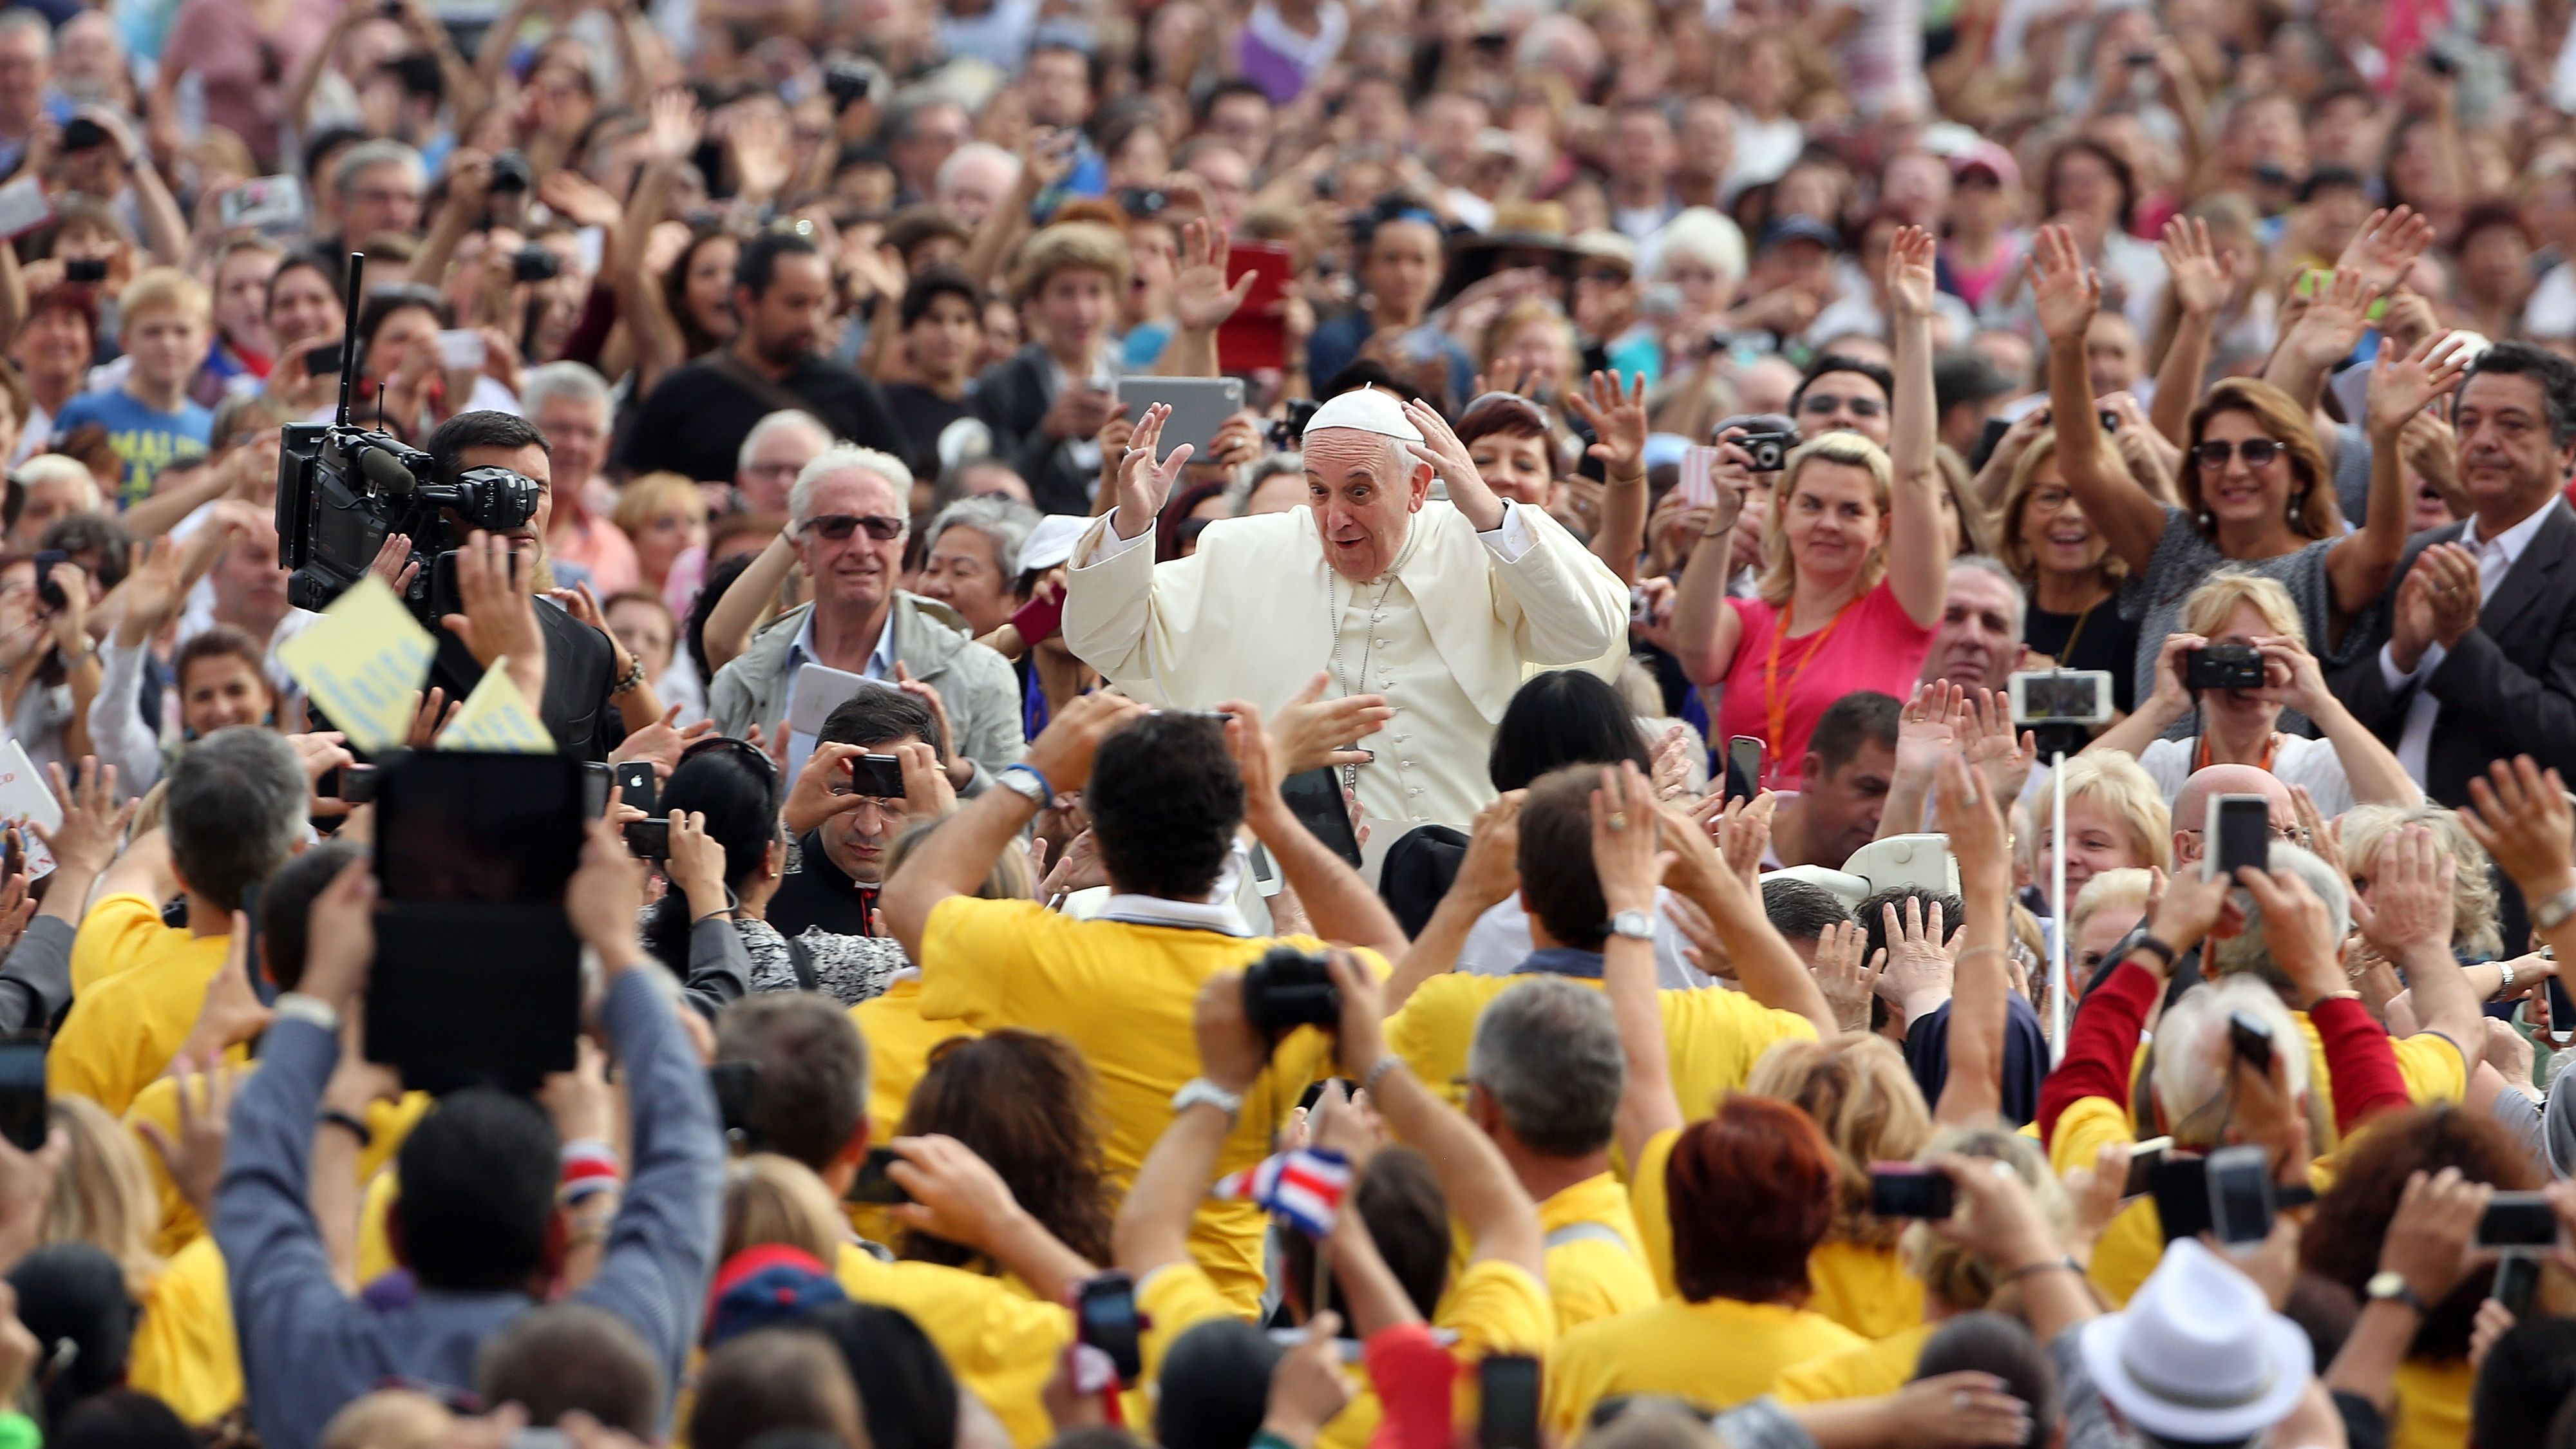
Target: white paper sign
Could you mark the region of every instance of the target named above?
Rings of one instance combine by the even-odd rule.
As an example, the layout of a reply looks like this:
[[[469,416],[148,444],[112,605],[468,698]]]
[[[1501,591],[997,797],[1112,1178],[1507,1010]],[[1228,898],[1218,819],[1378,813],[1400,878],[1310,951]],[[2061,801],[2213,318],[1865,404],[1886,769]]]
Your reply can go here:
[[[786,759],[786,778],[792,782],[800,773],[817,744],[819,732],[833,710],[866,688],[897,689],[895,685],[813,663],[801,664],[790,690],[787,726],[789,735]]]
[[[26,820],[51,831],[60,829],[63,819],[61,806],[44,775],[33,764],[20,742],[12,739],[0,744],[0,818]],[[55,866],[49,850],[32,829],[25,832],[26,873],[31,880],[50,873]]]

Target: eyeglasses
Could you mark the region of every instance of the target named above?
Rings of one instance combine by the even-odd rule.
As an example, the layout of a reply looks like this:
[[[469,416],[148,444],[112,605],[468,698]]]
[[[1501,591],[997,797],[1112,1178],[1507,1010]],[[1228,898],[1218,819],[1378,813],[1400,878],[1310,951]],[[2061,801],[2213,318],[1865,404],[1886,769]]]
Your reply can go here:
[[[1880,416],[1885,410],[1885,406],[1879,399],[1856,395],[1847,397],[1826,393],[1809,393],[1801,402],[1800,409],[1804,414],[1820,416],[1832,414],[1839,409],[1847,409],[1854,417],[1871,418]]]
[[[819,516],[806,520],[799,530],[810,532],[828,541],[838,542],[848,540],[855,531],[864,529],[870,539],[877,542],[891,541],[902,536],[908,527],[904,520],[879,515],[859,516],[833,514]]]
[[[2312,836],[2303,826],[2275,824],[2271,825],[2269,833],[2275,841],[2307,848],[2312,844]],[[2175,835],[2197,841],[2205,835],[2205,829],[2197,827],[2178,828]],[[2190,858],[2197,858],[2202,847],[2195,843],[2190,850]]]
[[[2216,469],[2225,468],[2231,456],[2241,456],[2249,468],[2261,468],[2273,462],[2283,451],[2283,445],[2270,438],[2250,438],[2233,443],[2223,440],[2205,440],[2194,445],[2192,452],[2194,460],[2203,468]]]
[[[1574,279],[1579,283],[1613,286],[1625,284],[1632,278],[1628,272],[1607,268],[1588,268],[1579,270],[1574,275]]]

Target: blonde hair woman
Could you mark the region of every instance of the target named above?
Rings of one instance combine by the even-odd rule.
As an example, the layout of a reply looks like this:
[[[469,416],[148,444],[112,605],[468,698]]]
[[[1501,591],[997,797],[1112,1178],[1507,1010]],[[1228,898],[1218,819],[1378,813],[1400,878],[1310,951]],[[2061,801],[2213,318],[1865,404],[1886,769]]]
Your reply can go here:
[[[1775,487],[1757,599],[1726,598],[1731,530],[1754,477],[1738,428],[1721,435],[1714,474],[1719,500],[1677,588],[1672,649],[1694,684],[1726,684],[1714,736],[1748,735],[1765,740],[1770,788],[1797,789],[1805,776],[1808,738],[1827,707],[1860,690],[1910,697],[1943,611],[1950,558],[1939,507],[1943,485],[1934,454],[1930,333],[1933,243],[1926,233],[1908,227],[1889,245],[1887,307],[1896,346],[1890,444],[1886,451],[1855,432],[1829,431],[1791,452]]]
[[[1901,1052],[1885,1038],[1849,1033],[1830,1041],[1784,1041],[1768,1051],[1756,1065],[1742,1090],[1796,1105],[1820,1126],[1833,1152],[1841,1194],[1827,1238],[1810,1254],[1808,1269],[1814,1292],[1806,1307],[1868,1338],[1882,1338],[1922,1321],[1923,1288],[1895,1252],[1904,1224],[1868,1213],[1870,1163],[1913,1159],[1932,1137],[1931,1114]]]
[[[771,1243],[800,1250],[829,1267],[837,1261],[840,1244],[849,1236],[829,1189],[813,1171],[797,1161],[772,1153],[752,1153],[730,1165],[726,1176],[718,1261],[723,1262],[746,1249]]]
[[[2147,869],[2121,868],[2094,875],[2076,895],[2067,924],[2070,981],[2079,989],[2110,959],[2110,952],[2144,917],[2155,888],[2154,874]]]
[[[2154,693],[2134,713],[2096,738],[2084,754],[2122,752],[2134,755],[2171,803],[2193,772],[2214,764],[2251,765],[2307,791],[2320,817],[2334,818],[2358,803],[2416,805],[2423,797],[2389,749],[2328,690],[2290,592],[2277,580],[2241,569],[2221,569],[2192,591],[2179,608],[2179,628],[2157,652]],[[2251,649],[2259,660],[2264,682],[2257,688],[2194,690],[2186,683],[2191,656],[2212,645]],[[2322,732],[2323,740],[2285,732],[2279,726],[2284,709],[2298,709]],[[2189,717],[2195,726],[2181,739],[2163,738],[2169,727]]]
[[[2023,585],[2028,599],[2022,642],[2066,669],[2107,671],[2113,675],[2115,707],[2124,711],[2134,708],[2134,669],[2139,626],[2120,611],[2116,595],[2129,569],[2089,519],[2078,496],[2066,482],[2056,452],[2054,430],[2043,430],[2033,437],[2015,461],[1996,517],[1996,553]]]
[[[2377,905],[2372,883],[2378,850],[2388,837],[2409,825],[2424,825],[2433,831],[2438,852],[2456,862],[2451,944],[2455,953],[2468,961],[2493,961],[2504,948],[2499,922],[2500,899],[2488,855],[2465,830],[2454,810],[2428,803],[2407,807],[2368,805],[2354,807],[2335,823],[2335,841],[2355,895],[2368,905]],[[2490,981],[2481,998],[2491,997],[2502,982]],[[2482,984],[2481,976],[2472,976],[2473,989]]]
[[[50,1123],[67,1134],[71,1150],[56,1178],[41,1229],[42,1243],[77,1241],[93,1244],[115,1259],[125,1273],[130,1294],[140,1303],[167,1262],[153,1247],[160,1227],[159,1198],[135,1137],[115,1117],[85,1096],[58,1096],[49,1101]]]
[[[693,552],[699,566],[691,571],[691,590],[703,572],[703,560],[707,539],[708,507],[696,484],[678,473],[654,472],[635,479],[620,492],[610,518],[632,543],[638,567],[639,586],[669,601],[674,570]]]
[[[2070,898],[2080,901],[2089,883],[2099,876],[2124,869],[2170,870],[2172,862],[2172,828],[2169,805],[2162,791],[2133,758],[2117,753],[2088,751],[2065,763],[2065,887]],[[2037,786],[2035,879],[2044,892],[2050,889],[2054,874],[2053,853],[2057,846],[2049,805],[2054,784],[2043,774]]]

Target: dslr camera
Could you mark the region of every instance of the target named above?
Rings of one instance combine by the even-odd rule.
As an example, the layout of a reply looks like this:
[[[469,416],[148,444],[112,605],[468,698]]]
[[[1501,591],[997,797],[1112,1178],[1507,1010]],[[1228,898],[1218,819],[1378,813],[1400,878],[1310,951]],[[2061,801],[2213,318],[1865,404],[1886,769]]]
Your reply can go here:
[[[1330,977],[1328,956],[1282,945],[1273,947],[1244,972],[1242,983],[1246,1019],[1266,1037],[1275,1038],[1299,1026],[1313,1025],[1331,1029],[1339,1022],[1342,1004],[1338,989]]]
[[[2184,685],[2192,691],[2261,689],[2265,683],[2264,662],[2258,650],[2249,645],[2215,644],[2191,651],[2184,661]]]
[[[284,429],[275,517],[282,566],[290,570],[289,601],[296,607],[321,611],[367,574],[388,535],[400,533],[411,541],[413,558],[422,564],[403,596],[408,609],[434,631],[438,616],[462,611],[454,587],[454,553],[467,531],[511,532],[534,517],[540,488],[532,479],[502,468],[469,468],[450,481],[440,479],[432,456],[389,435],[349,424],[356,320],[363,293],[364,254],[351,254],[348,278],[349,331],[343,337],[339,410],[332,424],[290,424]]]

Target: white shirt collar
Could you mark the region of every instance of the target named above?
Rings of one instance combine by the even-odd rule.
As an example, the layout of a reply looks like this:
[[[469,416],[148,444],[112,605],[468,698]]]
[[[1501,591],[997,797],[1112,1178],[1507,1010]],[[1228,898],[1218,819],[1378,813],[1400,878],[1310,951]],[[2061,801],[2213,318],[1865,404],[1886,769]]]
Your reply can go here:
[[[2547,518],[2556,499],[2554,495],[2548,502],[2492,540],[2503,552],[2507,568],[2512,567],[2528,547]],[[2477,536],[2478,530],[2477,519],[2473,513],[2465,523],[2461,537],[2462,544],[2473,550],[2479,550],[2484,546]]]

